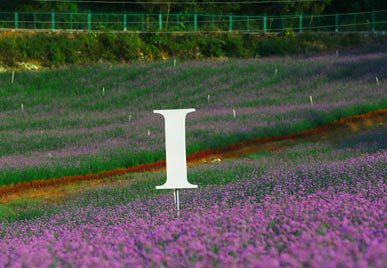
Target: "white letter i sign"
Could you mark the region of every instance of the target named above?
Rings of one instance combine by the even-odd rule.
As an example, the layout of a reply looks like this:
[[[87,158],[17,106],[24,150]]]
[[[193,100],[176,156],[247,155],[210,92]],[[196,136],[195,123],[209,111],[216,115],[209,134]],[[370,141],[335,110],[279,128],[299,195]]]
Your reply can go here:
[[[166,154],[166,162],[167,178],[166,183],[160,186],[156,186],[156,189],[178,189],[197,188],[198,186],[189,183],[187,179],[186,153],[185,130],[185,122],[186,114],[196,111],[194,109],[172,109],[168,110],[154,110],[154,112],[163,115],[165,120],[165,132]]]

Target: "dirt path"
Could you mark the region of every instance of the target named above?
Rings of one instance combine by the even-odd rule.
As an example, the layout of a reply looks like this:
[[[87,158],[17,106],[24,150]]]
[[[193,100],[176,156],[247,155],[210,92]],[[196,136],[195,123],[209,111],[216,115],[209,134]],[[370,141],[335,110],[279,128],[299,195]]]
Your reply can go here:
[[[319,141],[334,137],[338,137],[358,131],[367,129],[387,123],[387,109],[384,109],[356,116],[341,119],[327,125],[296,134],[261,138],[257,138],[235,144],[222,148],[208,150],[195,153],[187,157],[187,162],[188,166],[197,165],[203,163],[222,161],[223,159],[236,158],[249,154],[261,151],[271,151],[296,144],[306,140]],[[158,162],[140,165],[138,166],[82,176],[71,176],[47,180],[42,180],[9,186],[0,187],[0,204],[14,201],[22,198],[43,199],[48,199],[65,196],[70,192],[79,191],[86,188],[93,187],[97,185],[114,184],[121,183],[115,177],[128,173],[137,173],[161,171],[165,169],[165,160]]]

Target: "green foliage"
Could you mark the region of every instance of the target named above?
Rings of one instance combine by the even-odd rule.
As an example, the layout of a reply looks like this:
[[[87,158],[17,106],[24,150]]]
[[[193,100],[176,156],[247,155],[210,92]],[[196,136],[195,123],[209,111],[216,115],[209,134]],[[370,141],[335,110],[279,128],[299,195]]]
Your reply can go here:
[[[20,49],[18,46],[18,44],[17,40],[13,35],[5,40],[3,39],[0,40],[0,52],[1,58],[4,64],[11,66],[14,66],[14,59],[18,57],[18,53],[20,53]]]
[[[295,38],[291,37],[287,37],[273,38],[270,37],[265,39],[259,44],[258,49],[258,53],[262,56],[283,55],[300,53],[301,51],[300,52],[301,47]]]
[[[225,42],[224,49],[224,53],[229,57],[240,57],[245,58],[243,57],[248,57],[250,53],[249,49],[250,48],[244,45],[246,36],[239,34],[233,34],[229,33],[231,34],[226,34],[224,37]]]
[[[120,55],[121,52],[123,56],[122,60],[127,61],[131,60],[140,59],[142,58],[144,54],[148,54],[149,52],[147,47],[142,53],[141,49],[146,47],[144,43],[138,34],[131,34],[129,35],[119,35],[117,39],[117,47],[115,51],[114,50],[114,54],[119,55]]]
[[[309,53],[327,51],[334,49],[356,47],[361,45],[372,44],[376,45],[386,42],[386,37],[374,35],[363,37],[358,34],[339,35],[329,34],[323,34],[315,35],[307,33],[294,35],[290,30],[281,34],[275,35],[264,34],[256,35],[233,33],[225,33],[169,34],[165,33],[145,34],[125,34],[105,33],[101,34],[87,33],[78,34],[72,33],[57,33],[9,34],[0,37],[0,60],[3,65],[14,66],[19,61],[32,61],[39,62],[45,66],[54,66],[74,64],[86,64],[102,62],[108,62],[117,63],[175,58],[190,59],[228,57],[250,57],[280,55],[290,55],[300,53]]]
[[[385,9],[385,0],[355,0],[351,1],[333,0],[309,1],[279,1],[279,3],[259,3],[259,1],[252,1],[252,4],[229,3],[225,4],[208,4],[206,5],[200,4],[204,1],[188,0],[184,0],[181,4],[177,3],[172,4],[170,0],[166,1],[162,4],[158,5],[146,3],[142,0],[141,3],[130,5],[125,4],[119,5],[115,4],[111,4],[107,1],[97,4],[85,1],[78,3],[74,3],[66,1],[49,1],[3,0],[0,9],[2,11],[52,11],[50,10],[72,12],[89,10],[98,12],[115,11],[121,12],[125,11],[129,13],[139,12],[146,13],[157,13],[161,12],[166,13],[198,13],[235,14],[249,15],[276,14],[314,13],[315,14],[341,12],[359,12],[372,10]],[[209,3],[214,1],[205,1]],[[191,4],[183,4],[189,2]]]
[[[223,40],[216,35],[214,34],[209,34],[200,39],[199,44],[201,48],[202,52],[202,55],[206,57],[220,57],[223,55],[224,47],[226,44],[226,40]]]

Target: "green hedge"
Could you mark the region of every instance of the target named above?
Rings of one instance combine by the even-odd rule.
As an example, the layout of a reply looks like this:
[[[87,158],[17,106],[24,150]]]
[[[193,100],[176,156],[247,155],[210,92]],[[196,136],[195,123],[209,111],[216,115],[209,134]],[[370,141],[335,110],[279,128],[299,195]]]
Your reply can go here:
[[[0,34],[0,60],[2,65],[9,66],[16,66],[16,62],[36,62],[44,66],[52,66],[95,63],[99,62],[122,63],[137,61],[147,61],[171,58],[191,59],[229,57],[240,57],[244,58],[277,55],[286,55],[321,52],[342,48],[349,48],[370,45],[386,44],[386,35],[342,34],[323,33],[319,34],[295,34],[291,32],[276,35],[262,34],[257,35],[232,33],[214,33],[180,34],[176,33],[170,34],[166,33],[140,34],[133,33],[127,34],[103,33],[61,33],[51,32],[45,33],[5,32]]]

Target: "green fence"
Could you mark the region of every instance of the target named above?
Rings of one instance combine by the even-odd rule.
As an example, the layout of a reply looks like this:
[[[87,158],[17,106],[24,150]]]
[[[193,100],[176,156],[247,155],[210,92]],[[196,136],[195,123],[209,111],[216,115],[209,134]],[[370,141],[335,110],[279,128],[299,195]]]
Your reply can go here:
[[[93,13],[89,12],[75,13],[53,12],[0,12],[0,28],[5,29],[59,30],[105,31],[155,32],[159,31],[178,32],[212,31],[243,32],[281,32],[289,30],[296,32],[383,32],[387,31],[387,10],[357,13],[320,15],[305,15],[261,16],[220,15],[200,14],[140,14],[118,13]]]

